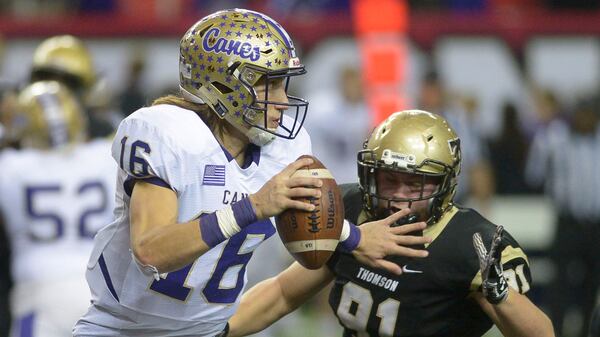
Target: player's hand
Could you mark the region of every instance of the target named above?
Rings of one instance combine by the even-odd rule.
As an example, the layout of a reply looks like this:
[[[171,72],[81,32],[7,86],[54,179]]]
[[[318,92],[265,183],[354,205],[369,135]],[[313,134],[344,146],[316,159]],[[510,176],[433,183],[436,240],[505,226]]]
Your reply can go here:
[[[473,244],[479,259],[482,282],[482,291],[487,301],[493,304],[498,304],[507,299],[508,293],[508,284],[503,274],[503,269],[501,261],[501,252],[499,248],[502,239],[503,227],[498,226],[492,240],[490,248],[488,252],[482,240],[480,233],[473,234]]]
[[[313,211],[315,206],[310,203],[292,199],[294,198],[313,197],[320,198],[321,194],[320,188],[323,182],[318,178],[302,177],[292,177],[295,172],[313,163],[312,158],[301,158],[290,164],[279,173],[266,182],[259,191],[249,196],[255,211],[258,219],[263,219],[277,215],[289,208],[293,208],[306,211]]]
[[[405,234],[423,229],[427,226],[425,222],[420,222],[394,227],[391,226],[397,221],[410,213],[410,209],[403,209],[382,220],[368,222],[358,227],[361,232],[361,239],[358,246],[352,253],[356,259],[362,263],[375,268],[381,268],[398,275],[402,274],[402,267],[394,263],[383,259],[389,255],[396,255],[410,257],[424,257],[428,256],[428,252],[423,249],[415,249],[407,247],[413,245],[421,245],[431,242],[430,238],[421,236],[407,235]]]

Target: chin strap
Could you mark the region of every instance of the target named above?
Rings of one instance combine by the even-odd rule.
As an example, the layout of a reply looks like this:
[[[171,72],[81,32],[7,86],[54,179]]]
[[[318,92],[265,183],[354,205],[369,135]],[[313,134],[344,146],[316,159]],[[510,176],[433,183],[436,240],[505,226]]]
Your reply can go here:
[[[261,147],[267,145],[273,141],[276,137],[275,135],[255,127],[252,127],[248,130],[246,130],[246,134],[249,139],[253,144],[258,146]]]

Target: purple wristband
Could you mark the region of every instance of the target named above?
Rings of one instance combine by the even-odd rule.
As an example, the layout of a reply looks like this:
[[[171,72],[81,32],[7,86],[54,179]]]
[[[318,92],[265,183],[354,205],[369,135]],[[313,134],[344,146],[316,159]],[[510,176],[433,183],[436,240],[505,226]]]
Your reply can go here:
[[[217,217],[215,212],[207,214],[201,215],[199,223],[202,237],[202,240],[211,248],[226,240],[219,226]]]
[[[358,246],[361,238],[361,233],[357,225],[350,223],[350,233],[347,239],[339,243],[340,249],[346,252],[351,252],[355,250]]]
[[[256,222],[258,220],[255,212],[250,201],[247,197],[235,203],[231,206],[235,219],[239,227],[243,228],[251,224]]]

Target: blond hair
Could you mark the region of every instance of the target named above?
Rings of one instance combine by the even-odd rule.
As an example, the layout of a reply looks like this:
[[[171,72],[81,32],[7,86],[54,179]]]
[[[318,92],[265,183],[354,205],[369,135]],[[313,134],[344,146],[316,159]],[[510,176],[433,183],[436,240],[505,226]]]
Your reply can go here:
[[[201,104],[188,101],[177,95],[170,94],[156,99],[152,102],[153,106],[162,104],[173,105],[196,112],[213,133],[218,133],[221,135],[229,129],[230,125],[226,120],[221,118],[213,111],[210,108],[207,104]]]

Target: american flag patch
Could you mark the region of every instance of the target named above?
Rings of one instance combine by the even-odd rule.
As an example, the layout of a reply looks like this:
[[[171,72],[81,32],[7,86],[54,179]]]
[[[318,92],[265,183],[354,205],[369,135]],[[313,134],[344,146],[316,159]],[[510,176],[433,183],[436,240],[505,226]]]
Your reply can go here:
[[[225,186],[225,165],[205,165],[204,173],[203,178],[203,185],[221,186]]]

